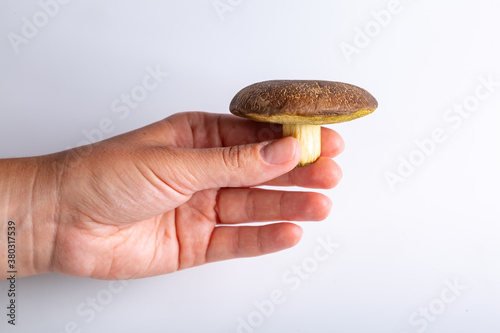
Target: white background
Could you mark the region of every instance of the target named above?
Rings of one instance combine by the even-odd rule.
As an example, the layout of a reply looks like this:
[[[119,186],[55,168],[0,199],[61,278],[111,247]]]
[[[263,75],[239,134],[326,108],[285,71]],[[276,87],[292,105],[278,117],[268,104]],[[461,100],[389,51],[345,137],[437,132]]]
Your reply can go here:
[[[3,0],[0,5],[0,157],[39,155],[72,147],[86,139],[84,132],[97,128],[103,118],[111,118],[114,128],[105,138],[125,132],[182,111],[193,110],[226,113],[232,96],[245,85],[268,79],[323,79],[353,83],[367,89],[378,99],[379,108],[374,114],[354,122],[332,126],[346,139],[346,151],[336,159],[344,171],[343,181],[333,190],[323,191],[333,199],[332,215],[322,223],[303,223],[304,237],[295,248],[263,257],[222,262],[159,277],[130,281],[122,291],[111,294],[109,282],[56,275],[29,277],[18,281],[18,325],[14,328],[6,323],[7,282],[0,282],[0,328],[1,332],[124,332],[236,332],[242,320],[248,325],[239,332],[499,332],[500,289],[499,162],[500,86],[478,88],[482,78],[500,82],[500,3],[495,0],[457,1],[403,0],[381,29],[372,12],[391,9],[390,1],[256,1],[224,0],[231,10],[217,13],[213,1],[73,1],[63,5],[44,23],[39,2]],[[148,66],[168,72],[169,76],[122,120],[112,110],[112,102],[141,83]],[[45,24],[16,48],[9,39],[15,34],[22,37],[23,17],[32,23],[35,17]],[[314,255],[319,238],[341,245],[321,263]],[[424,154],[415,143],[429,140],[436,129],[446,138]],[[290,281],[293,267],[304,265],[309,274]],[[449,110],[466,102],[471,110],[460,117]],[[282,291],[284,302],[269,307],[270,294]],[[89,298],[97,298],[104,306],[90,316]],[[340,48],[348,43],[359,50],[347,58]],[[411,173],[400,161],[411,159],[418,164]],[[474,106],[476,88],[489,95]],[[387,179],[389,173],[402,177],[391,187]],[[371,29],[368,42],[358,35],[365,28]],[[461,289],[453,291],[445,283],[458,283]]]

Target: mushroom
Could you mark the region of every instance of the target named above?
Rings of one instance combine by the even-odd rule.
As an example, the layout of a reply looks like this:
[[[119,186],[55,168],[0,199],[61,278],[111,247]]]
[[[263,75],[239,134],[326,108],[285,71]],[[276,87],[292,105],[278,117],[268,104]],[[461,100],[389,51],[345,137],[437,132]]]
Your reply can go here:
[[[376,99],[365,90],[353,85],[339,82],[308,80],[272,80],[253,84],[242,89],[235,95],[230,104],[230,112],[238,116],[261,122],[276,123],[283,124],[283,137],[290,136],[295,137],[300,142],[302,153],[298,166],[305,166],[314,162],[319,158],[321,151],[321,125],[326,124],[344,122],[368,115],[376,109],[378,105]]]

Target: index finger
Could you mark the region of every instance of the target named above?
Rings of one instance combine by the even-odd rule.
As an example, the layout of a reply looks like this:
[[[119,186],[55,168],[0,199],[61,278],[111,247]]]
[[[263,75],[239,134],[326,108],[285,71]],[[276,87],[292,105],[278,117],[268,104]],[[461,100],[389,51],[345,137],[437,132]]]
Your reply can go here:
[[[230,115],[215,114],[203,113],[203,119],[191,119],[191,127],[194,132],[198,131],[201,125],[207,132],[205,138],[205,146],[196,146],[199,148],[203,148],[220,146],[225,147],[247,144],[278,139],[282,137],[282,125],[280,124],[258,122]],[[325,127],[321,127],[321,143],[322,147],[321,156],[333,158],[342,152],[344,148],[344,142],[340,135],[335,131]]]
[[[140,134],[147,128],[149,136],[154,142],[169,146],[189,148],[202,148],[227,147],[254,143],[278,139],[282,137],[282,125],[278,124],[258,122],[227,114],[218,114],[202,112],[183,112],[171,116],[161,121],[150,125],[145,128],[136,130],[137,137],[144,139]],[[344,142],[338,133],[328,128],[322,127],[321,134],[321,139],[322,149],[321,156],[333,158],[342,152],[344,148]]]

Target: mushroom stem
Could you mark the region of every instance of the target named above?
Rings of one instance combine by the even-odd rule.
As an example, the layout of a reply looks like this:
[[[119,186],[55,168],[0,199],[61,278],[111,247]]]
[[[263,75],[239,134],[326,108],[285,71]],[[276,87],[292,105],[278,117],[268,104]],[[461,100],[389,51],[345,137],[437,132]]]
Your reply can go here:
[[[318,159],[320,155],[321,151],[321,125],[301,124],[283,124],[283,137],[291,136],[295,138],[300,142],[301,146],[301,157],[297,166],[300,167],[305,166],[312,163]]]

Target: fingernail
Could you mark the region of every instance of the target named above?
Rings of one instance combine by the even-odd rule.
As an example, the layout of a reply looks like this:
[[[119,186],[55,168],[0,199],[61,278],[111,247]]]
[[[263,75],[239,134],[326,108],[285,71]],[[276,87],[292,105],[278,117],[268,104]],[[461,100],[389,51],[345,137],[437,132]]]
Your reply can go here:
[[[294,139],[290,138],[285,138],[283,139],[275,140],[263,146],[260,151],[260,155],[265,162],[272,164],[279,164],[284,163],[289,161],[294,158],[296,147],[296,143]]]

